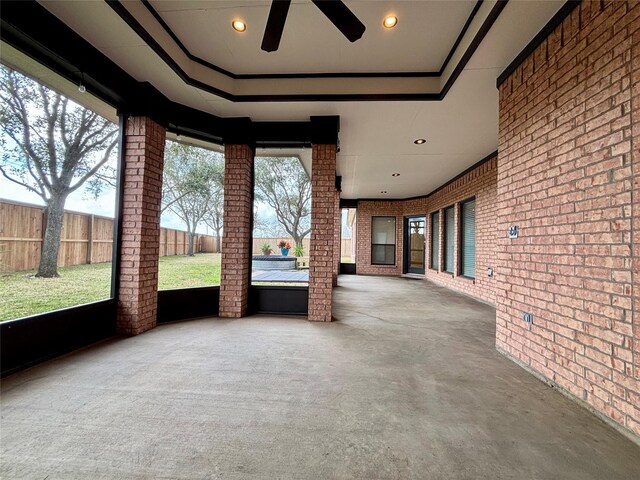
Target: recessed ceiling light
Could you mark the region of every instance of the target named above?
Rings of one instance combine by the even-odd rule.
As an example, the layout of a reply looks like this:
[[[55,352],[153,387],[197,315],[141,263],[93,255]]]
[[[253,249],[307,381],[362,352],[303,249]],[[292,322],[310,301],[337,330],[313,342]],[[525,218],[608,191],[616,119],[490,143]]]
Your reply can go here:
[[[237,31],[238,32],[243,32],[245,31],[247,27],[245,23],[241,20],[237,19],[233,21],[232,24],[233,29]]]
[[[392,177],[396,177],[400,176],[400,173],[396,173],[398,172],[394,173],[393,172]]]
[[[398,21],[397,17],[393,15],[389,15],[383,19],[383,26],[388,29],[390,29],[396,26]]]
[[[416,144],[420,145],[426,143],[426,139],[422,138],[421,138],[414,140],[414,144]]]

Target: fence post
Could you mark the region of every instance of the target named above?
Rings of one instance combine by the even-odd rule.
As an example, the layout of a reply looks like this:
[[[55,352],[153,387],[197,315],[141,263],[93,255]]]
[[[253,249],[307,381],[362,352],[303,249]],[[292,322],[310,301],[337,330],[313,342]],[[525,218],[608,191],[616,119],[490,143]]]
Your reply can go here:
[[[94,222],[94,215],[90,214],[87,218],[88,225],[87,238],[87,244],[86,263],[91,265],[92,261],[93,240]]]

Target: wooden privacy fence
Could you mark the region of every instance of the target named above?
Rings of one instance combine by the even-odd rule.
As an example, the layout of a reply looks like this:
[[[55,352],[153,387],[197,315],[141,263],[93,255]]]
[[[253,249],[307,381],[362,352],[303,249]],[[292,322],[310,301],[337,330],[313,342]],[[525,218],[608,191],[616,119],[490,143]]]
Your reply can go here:
[[[0,273],[6,273],[37,269],[39,263],[46,219],[43,207],[34,205],[2,200],[0,204]],[[110,262],[112,258],[113,230],[113,218],[69,211],[65,211],[58,262],[59,267],[66,266],[106,262]],[[188,247],[188,232],[180,230],[161,228],[159,256],[186,255]],[[219,239],[214,236],[198,234],[194,240],[194,251],[202,253],[218,252]],[[278,242],[282,240],[289,241],[292,246],[290,254],[294,255],[295,242],[290,238],[253,238],[253,254],[260,254],[263,243],[269,243],[274,253],[279,253]],[[344,256],[350,256],[352,239],[342,239],[342,251]],[[303,240],[305,257],[309,252],[309,237]]]
[[[44,207],[2,200],[0,204],[0,272],[5,273],[37,269],[40,259],[46,217]],[[58,266],[63,266],[107,262],[112,261],[113,231],[114,218],[67,211],[65,211],[58,262]],[[160,256],[185,255],[188,248],[188,232],[162,228],[160,240]],[[198,234],[194,240],[194,251],[199,252],[215,252],[218,243],[216,237]]]

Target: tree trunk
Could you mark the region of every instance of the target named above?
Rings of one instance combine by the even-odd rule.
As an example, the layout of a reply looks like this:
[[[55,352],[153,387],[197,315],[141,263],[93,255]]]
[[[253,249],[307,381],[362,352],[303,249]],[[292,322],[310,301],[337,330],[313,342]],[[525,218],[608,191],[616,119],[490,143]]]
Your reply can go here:
[[[193,250],[195,233],[190,231],[188,233],[188,248],[187,255],[190,256],[194,256],[194,252]]]
[[[47,219],[44,237],[41,252],[41,257],[38,270],[36,276],[46,278],[59,277],[57,267],[61,236],[64,218],[64,207],[66,200],[66,195],[53,195],[49,201],[46,209]]]
[[[221,228],[216,228],[216,244],[215,253],[220,253],[221,251],[220,247],[221,241]]]

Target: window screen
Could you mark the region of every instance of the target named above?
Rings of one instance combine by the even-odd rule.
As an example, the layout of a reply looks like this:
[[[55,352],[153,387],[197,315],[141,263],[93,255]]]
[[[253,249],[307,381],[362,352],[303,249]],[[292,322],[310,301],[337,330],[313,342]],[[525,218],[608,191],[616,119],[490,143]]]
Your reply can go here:
[[[453,273],[454,265],[454,251],[455,229],[455,212],[453,206],[444,210],[444,266],[443,270],[450,273]]]
[[[372,217],[372,229],[371,236],[372,242],[371,257],[372,255],[371,263],[379,265],[395,265],[396,222],[396,217]]]
[[[431,268],[437,270],[439,269],[439,253],[440,249],[439,238],[439,212],[434,212],[431,216]]]
[[[463,203],[461,207],[461,217],[460,221],[461,233],[461,242],[460,246],[461,250],[460,256],[461,264],[460,270],[462,275],[468,277],[475,278],[475,244],[476,240],[475,229],[475,214],[476,204],[475,199]]]

